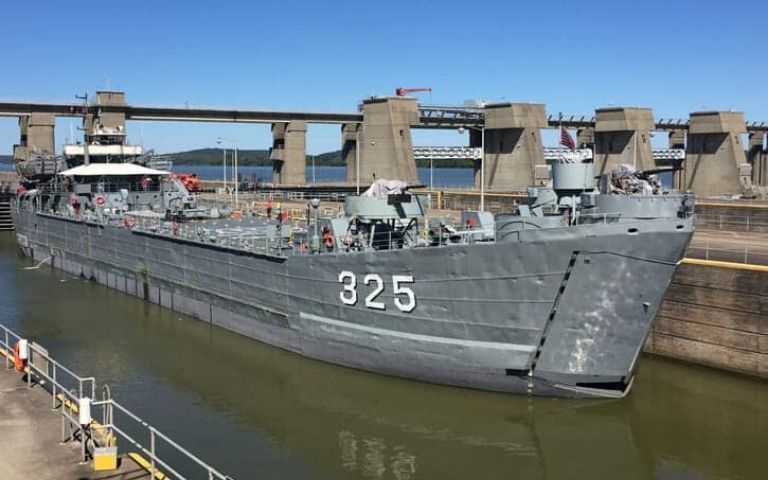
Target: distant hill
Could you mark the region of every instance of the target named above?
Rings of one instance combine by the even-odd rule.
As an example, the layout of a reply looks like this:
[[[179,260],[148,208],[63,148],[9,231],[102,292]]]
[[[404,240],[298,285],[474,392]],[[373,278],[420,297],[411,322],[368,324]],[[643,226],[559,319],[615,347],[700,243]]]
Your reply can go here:
[[[176,165],[221,165],[223,157],[221,149],[207,148],[172,153],[168,154]],[[238,150],[238,164],[242,166],[270,166],[271,162],[268,157],[269,150],[256,149],[258,150]],[[315,155],[315,166],[346,166],[341,156],[341,150]],[[471,168],[474,163],[470,160],[442,160],[434,162],[435,167],[452,168]],[[420,160],[416,162],[418,167],[429,167],[429,160]],[[312,156],[307,155],[307,164],[311,166]],[[230,162],[232,152],[228,152],[227,158]]]

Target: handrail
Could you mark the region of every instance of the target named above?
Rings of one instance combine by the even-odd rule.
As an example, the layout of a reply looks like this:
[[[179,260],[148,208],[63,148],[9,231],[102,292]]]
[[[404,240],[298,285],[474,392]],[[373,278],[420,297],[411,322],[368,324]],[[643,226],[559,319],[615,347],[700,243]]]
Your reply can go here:
[[[27,362],[27,384],[32,386],[32,376],[37,376],[39,385],[48,384],[51,390],[53,401],[53,409],[57,408],[56,401],[60,396],[61,401],[58,406],[62,409],[62,415],[72,422],[78,422],[72,412],[76,412],[78,401],[84,398],[83,386],[90,381],[90,404],[94,407],[101,407],[105,418],[109,418],[110,422],[103,425],[97,424],[99,429],[108,429],[116,432],[136,448],[150,457],[152,479],[156,473],[155,462],[180,480],[187,480],[177,470],[157,455],[155,444],[156,437],[164,441],[180,454],[206,471],[209,480],[231,480],[231,477],[224,475],[177,443],[169,437],[111,398],[104,400],[96,401],[96,381],[94,377],[82,377],[52,358],[36,344],[29,343],[30,355]],[[111,411],[116,408],[148,432],[150,436],[150,446],[149,450],[117,424]],[[0,323],[1,331],[0,344],[6,352],[5,359],[6,370],[10,365],[10,353],[13,349],[12,345],[23,338]],[[73,394],[64,383],[58,372],[63,372],[70,376],[69,380],[77,384],[79,390]],[[43,358],[46,363],[44,368],[36,364],[35,358]],[[85,439],[81,434],[81,441],[85,452]],[[91,414],[91,424],[95,422]]]

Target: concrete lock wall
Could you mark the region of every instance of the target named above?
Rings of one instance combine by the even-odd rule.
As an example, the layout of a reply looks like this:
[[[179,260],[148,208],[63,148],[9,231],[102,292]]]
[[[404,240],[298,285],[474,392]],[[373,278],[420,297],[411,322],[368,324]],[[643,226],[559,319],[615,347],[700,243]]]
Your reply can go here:
[[[535,183],[535,166],[545,164],[543,153],[540,129],[549,127],[544,104],[519,103],[486,104],[485,111],[485,142],[484,158],[485,180],[487,188],[504,188],[514,190],[524,190]],[[479,186],[479,165],[477,165],[475,175]]]
[[[743,112],[695,112],[690,114],[690,119],[685,164],[685,188],[701,196],[712,196],[741,193],[744,186],[740,180],[739,167],[747,162],[740,135],[747,132]]]
[[[410,127],[419,122],[418,105],[417,100],[412,98],[387,97],[367,99],[363,103],[363,123],[360,135],[360,184],[368,184],[378,178],[397,179],[413,183],[419,183],[413,152],[413,148]]]
[[[651,108],[627,107],[597,109],[595,117],[595,174],[599,175],[615,169],[621,164],[633,165],[637,170],[649,170],[655,168],[649,134],[655,127]]]
[[[722,369],[768,378],[768,271],[759,271],[688,264],[682,264],[678,269],[658,313],[644,350],[649,353]]]

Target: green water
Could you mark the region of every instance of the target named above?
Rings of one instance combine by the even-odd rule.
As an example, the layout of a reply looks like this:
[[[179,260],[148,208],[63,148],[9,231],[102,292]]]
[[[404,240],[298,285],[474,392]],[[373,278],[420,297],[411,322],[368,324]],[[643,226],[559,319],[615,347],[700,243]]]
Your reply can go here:
[[[631,394],[619,401],[575,401],[520,397],[436,386],[375,375],[315,362],[261,344],[47,267],[24,270],[32,264],[17,255],[12,235],[0,234],[0,322],[43,344],[60,362],[109,384],[116,399],[235,479],[559,479],[563,478],[692,479],[768,479],[768,382],[643,356]]]

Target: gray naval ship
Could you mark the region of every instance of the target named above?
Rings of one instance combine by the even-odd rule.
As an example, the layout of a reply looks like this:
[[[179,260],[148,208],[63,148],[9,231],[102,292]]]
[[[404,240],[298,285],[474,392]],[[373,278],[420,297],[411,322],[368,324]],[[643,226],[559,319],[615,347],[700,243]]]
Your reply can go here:
[[[663,296],[691,238],[694,227],[692,196],[663,191],[653,178],[628,168],[594,179],[592,163],[564,162],[553,165],[551,185],[529,188],[529,200],[514,213],[463,212],[460,222],[428,217],[422,197],[400,182],[378,181],[362,195],[346,197],[342,211],[323,217],[318,200],[309,202],[306,221],[257,217],[244,212],[224,217],[222,209],[206,208],[167,171],[152,169],[126,156],[119,161],[86,162],[76,156],[61,160],[62,168],[49,178],[38,178],[19,194],[13,210],[20,250],[34,259],[232,331],[311,358],[373,372],[455,386],[534,395],[573,397],[621,397],[629,391],[639,355]]]

